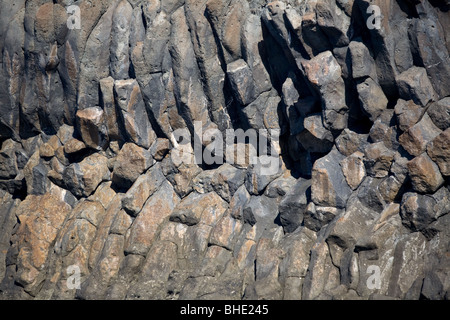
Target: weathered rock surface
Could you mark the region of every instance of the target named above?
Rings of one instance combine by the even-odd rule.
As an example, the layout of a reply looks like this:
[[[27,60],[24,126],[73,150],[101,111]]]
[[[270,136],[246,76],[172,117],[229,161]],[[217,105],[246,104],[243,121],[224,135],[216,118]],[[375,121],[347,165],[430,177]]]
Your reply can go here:
[[[404,72],[397,77],[397,85],[398,83],[400,97],[405,100],[413,100],[417,104],[425,107],[431,101],[436,101],[436,97],[437,98],[432,85],[428,78],[426,69],[424,68],[412,67],[412,68]]]
[[[399,129],[405,132],[410,128],[416,124],[421,118],[425,110],[419,105],[415,104],[413,100],[406,101],[399,98],[397,105],[395,107],[395,116],[396,114]]]
[[[409,129],[399,137],[399,141],[403,148],[410,154],[414,156],[418,156],[426,150],[427,144],[431,142],[434,138],[438,136],[441,132],[434,124],[429,116],[426,113],[421,120]]]
[[[280,215],[280,219],[283,226],[286,232],[292,232],[303,223],[303,216],[307,205],[310,200],[310,187],[311,182],[306,180],[300,179],[290,190],[285,196],[281,202],[279,207]]]
[[[450,126],[450,98],[445,98],[433,104],[428,108],[427,112],[428,114],[431,118],[434,123],[439,129],[444,130],[448,129]]]
[[[321,96],[324,121],[325,127],[331,130],[341,130],[346,127],[345,122],[346,122],[348,107],[345,101],[345,85],[342,76],[342,70],[336,59],[329,50],[318,55],[309,61],[305,62],[304,69],[309,81]]]
[[[362,82],[357,85],[357,89],[359,96],[360,103],[363,110],[368,116],[371,121],[375,121],[387,107],[388,100],[384,94],[382,89],[372,78],[368,78]]]
[[[99,154],[95,154],[88,157],[81,162],[69,165],[64,172],[63,175],[64,182],[70,192],[71,191],[76,197],[88,196],[93,193],[102,181],[110,180],[111,175],[107,165],[107,158],[104,156]]]
[[[140,175],[146,171],[154,162],[149,151],[136,145],[133,143],[126,143],[120,151],[115,162],[112,179],[118,186],[127,189],[138,179]]]
[[[366,175],[366,171],[363,159],[364,159],[364,154],[357,151],[341,161],[340,164],[347,183],[353,190],[357,189],[365,177]]]
[[[118,299],[448,299],[450,295],[450,186],[450,25],[448,1],[364,0],[267,1],[263,0],[179,0],[23,1],[0,1],[0,275],[0,299],[81,300]],[[81,22],[66,12],[71,4],[79,7]],[[373,17],[370,5],[379,7],[380,21]]]
[[[443,185],[444,181],[438,167],[425,152],[423,154],[415,158],[408,163],[409,174],[411,179],[412,186],[415,191],[422,193],[434,193],[439,187]]]
[[[427,150],[428,154],[434,162],[438,165],[442,175],[446,176],[450,176],[450,166],[449,168],[450,160],[450,129],[447,129],[439,135],[428,145]]]

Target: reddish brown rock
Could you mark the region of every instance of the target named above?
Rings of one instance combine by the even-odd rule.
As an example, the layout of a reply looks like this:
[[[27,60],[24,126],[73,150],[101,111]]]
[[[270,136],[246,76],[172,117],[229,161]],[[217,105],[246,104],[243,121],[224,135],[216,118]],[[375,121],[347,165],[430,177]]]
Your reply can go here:
[[[348,184],[353,190],[357,189],[366,175],[366,172],[363,160],[364,154],[357,151],[340,162],[341,167],[344,175]]]
[[[120,269],[121,263],[124,258],[124,237],[116,234],[109,234],[106,239],[99,262],[86,281],[83,282],[80,289],[77,293],[77,297],[88,300],[99,299],[99,297],[104,297],[111,281],[115,278]]]
[[[104,113],[102,109],[98,107],[92,107],[81,110],[79,110],[76,115],[77,119],[78,129],[84,142],[89,147],[97,150],[101,150],[106,148],[109,139],[105,122],[105,117]]]
[[[366,78],[365,80],[357,85],[357,90],[359,95],[359,99],[362,110],[366,113],[370,120],[374,122],[382,113],[386,109],[388,104],[388,100],[385,95],[381,87],[377,82],[370,78]]]
[[[449,128],[436,137],[428,146],[427,151],[428,154],[434,162],[436,162],[443,176],[450,176],[450,128]]]
[[[450,17],[442,4],[449,0],[289,0],[285,1],[241,0],[114,0],[82,1],[0,1],[0,277],[0,300],[19,299],[335,299],[448,299],[448,236],[450,228],[449,135],[450,117],[449,83]],[[203,130],[218,128],[223,135],[227,129],[280,129],[280,172],[267,175],[262,162],[250,165],[248,140],[230,142],[245,147],[226,154],[227,165],[177,161],[177,128],[193,133],[195,121],[201,121]],[[66,7],[76,3],[81,11],[81,30],[68,30]],[[369,289],[370,267],[380,266],[381,289]],[[68,289],[71,277],[68,266],[80,267],[81,289]],[[376,5],[382,10],[381,28],[369,29],[374,17],[367,6]],[[441,100],[433,104],[433,86]],[[265,153],[261,144],[257,155]]]
[[[133,216],[137,216],[143,207],[148,198],[159,189],[162,183],[166,180],[162,173],[160,165],[154,165],[145,175],[141,175],[136,181],[133,185],[128,191],[122,201],[123,207],[129,214]]]
[[[248,13],[248,4],[238,1],[234,1],[231,3],[227,3],[220,0],[209,0],[206,4],[206,12],[211,18],[215,32],[217,33],[225,50],[225,58],[227,63],[234,61],[241,55],[241,32],[245,18]]]
[[[131,253],[145,255],[153,242],[159,227],[164,220],[170,216],[180,200],[174,191],[172,186],[168,182],[164,182],[157,192],[152,196],[134,221],[131,227],[129,236],[126,243],[126,252]]]
[[[210,243],[214,245],[226,248],[229,250],[233,250],[234,241],[240,233],[242,229],[243,225],[242,221],[237,220],[230,215],[226,213],[213,229],[211,234]]]
[[[55,149],[48,143],[44,143],[39,149],[39,153],[42,158],[50,158],[54,156],[55,154]]]
[[[390,203],[394,202],[397,198],[399,194],[400,188],[402,187],[402,183],[399,181],[393,176],[389,176],[379,184],[378,189],[382,197],[386,203]]]
[[[424,108],[419,105],[415,104],[413,100],[407,101],[400,99],[395,107],[395,112],[397,119],[399,129],[405,132],[419,121],[424,112]]]
[[[440,129],[436,127],[428,115],[429,114],[425,114],[420,122],[419,122],[413,126],[407,131],[399,137],[399,141],[405,150],[413,156],[417,156],[424,152],[428,143],[441,133]]]
[[[303,62],[303,66],[307,76],[312,85],[321,95],[324,124],[325,128],[332,130],[341,130],[345,128],[347,116],[346,114],[348,107],[345,101],[345,85],[342,77],[342,69],[330,51],[326,51],[319,54],[310,60]]]
[[[170,141],[167,139],[162,138],[158,138],[155,142],[150,149],[150,151],[153,157],[156,161],[162,161],[168,152],[170,151],[171,147]]]
[[[140,147],[133,143],[126,143],[122,148],[119,153],[115,162],[113,173],[113,182],[116,183],[119,188],[129,189],[139,176],[149,168],[154,162],[149,151],[145,149]]]
[[[196,176],[202,171],[198,165],[190,162],[186,163],[180,161],[179,157],[175,151],[173,150],[169,155],[165,157],[161,163],[162,167],[163,173],[166,177],[171,183],[174,187],[176,191],[182,198],[189,194],[193,189],[193,181]],[[189,154],[189,156],[193,156],[193,154]]]
[[[116,193],[111,187],[112,183],[113,182],[110,181],[103,183],[97,188],[95,192],[92,196],[88,198],[89,200],[98,202],[102,204],[105,209],[107,209],[114,198],[116,194]]]
[[[439,167],[431,159],[425,152],[419,156],[415,158],[408,163],[409,176],[410,176],[413,188],[416,192],[421,193],[434,193],[445,182],[439,170]]]
[[[336,150],[334,150],[324,157],[318,160],[314,165],[312,175],[311,196],[312,200],[316,205],[328,207],[336,207],[341,208],[345,207],[347,201],[352,191],[346,181],[340,166],[340,162],[346,158]]]
[[[342,133],[336,139],[336,146],[340,153],[346,156],[349,156],[358,151],[363,152],[366,144],[367,144],[368,135],[363,134],[359,134],[347,128],[342,131]]]
[[[114,92],[116,100],[119,107],[120,113],[119,119],[123,120],[123,125],[126,131],[124,135],[131,141],[138,145],[147,149],[149,148],[156,138],[156,135],[149,121],[149,120],[139,85],[135,79],[128,80],[117,80],[114,84]]]
[[[97,231],[94,238],[90,242],[88,257],[88,266],[90,270],[93,270],[96,266],[101,258],[102,252],[111,229],[111,227],[114,222],[117,215],[121,210],[122,200],[123,195],[119,193],[114,196],[104,214],[98,226],[97,227]]]

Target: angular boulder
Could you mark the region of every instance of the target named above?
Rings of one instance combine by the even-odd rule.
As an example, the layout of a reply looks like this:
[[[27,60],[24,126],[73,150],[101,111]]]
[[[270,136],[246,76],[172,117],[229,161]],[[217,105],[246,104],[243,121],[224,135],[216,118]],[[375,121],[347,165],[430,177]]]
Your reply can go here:
[[[410,161],[408,164],[409,175],[411,179],[412,186],[415,191],[419,193],[433,193],[441,187],[445,182],[442,176],[436,163],[432,161],[430,157],[425,153],[424,153]]]
[[[361,107],[364,112],[368,116],[371,121],[375,121],[387,107],[388,101],[380,85],[371,78],[368,78],[361,82],[357,85],[357,89],[360,103]]]
[[[430,225],[440,217],[450,212],[450,191],[445,187],[440,189],[433,195],[423,195],[410,192],[404,194],[401,202],[400,213],[403,224],[412,231],[422,231],[426,237],[434,236],[433,230],[428,230]]]
[[[241,105],[245,106],[249,104],[255,100],[256,91],[255,87],[255,83],[252,76],[252,72],[247,64],[242,58],[227,65],[227,75],[229,79],[235,97]]]
[[[303,216],[311,196],[310,194],[311,180],[308,180],[300,178],[297,182],[285,196],[280,203],[279,208],[280,216],[280,220],[285,232],[289,233],[293,232],[302,224],[303,220]]]
[[[397,120],[399,129],[405,132],[410,128],[416,124],[421,118],[425,110],[422,106],[415,104],[413,100],[406,101],[402,99],[399,99],[395,108],[395,113]]]
[[[226,202],[214,192],[212,192],[205,194],[200,194],[192,192],[177,205],[170,217],[170,221],[179,222],[191,226],[201,223],[211,226],[214,226],[217,221],[222,217],[228,207]]]
[[[347,183],[340,166],[340,162],[346,158],[336,150],[333,150],[326,156],[316,161],[313,167],[312,175],[311,196],[313,202],[318,206],[331,207],[344,208],[349,197],[352,191]]]
[[[391,166],[394,159],[395,153],[391,150],[387,148],[383,142],[379,142],[372,144],[368,145],[365,150],[365,157],[364,162],[368,175],[377,178],[386,177],[388,174]]]
[[[120,111],[120,115],[119,119],[121,119],[127,138],[132,142],[147,149],[149,148],[156,138],[156,135],[151,126],[147,113],[139,85],[135,79],[131,79],[129,80],[116,80],[114,84],[114,92],[117,104]]]
[[[131,226],[129,237],[127,238],[125,251],[128,253],[146,255],[156,236],[159,226],[170,216],[180,200],[173,188],[166,180],[155,193],[149,199]]]
[[[92,107],[77,111],[76,115],[77,119],[78,129],[85,144],[92,149],[101,150],[106,148],[109,141],[106,123],[104,113],[102,109],[98,107]]]
[[[348,184],[352,190],[356,190],[359,186],[365,177],[366,173],[365,167],[363,159],[365,154],[358,151],[343,159],[340,163],[343,173]]]
[[[371,55],[369,50],[363,42],[355,41],[350,42],[348,49],[351,59],[352,77],[355,79],[365,78],[369,77],[373,79],[377,79],[376,69],[376,65],[374,60]]]
[[[325,127],[330,130],[341,130],[345,128],[348,108],[345,99],[345,85],[342,76],[342,70],[336,59],[334,57],[331,51],[327,51],[317,55],[311,60],[303,62],[303,66],[310,82],[320,95],[322,100],[322,107]]]
[[[303,148],[311,152],[324,153],[328,152],[333,147],[334,138],[332,134],[329,130],[324,127],[323,123],[323,119],[321,114],[315,114],[309,116],[305,118],[303,126],[305,130],[296,136],[297,140],[302,144]]]
[[[115,162],[112,180],[119,188],[128,190],[140,175],[154,164],[154,160],[148,150],[140,147],[133,143],[126,143],[120,151]]]
[[[429,115],[433,122],[439,129],[444,130],[448,129],[450,126],[450,97],[447,97],[435,103],[431,104],[429,108],[427,110],[428,115]]]
[[[148,198],[160,188],[161,184],[166,180],[162,172],[160,165],[155,165],[154,167],[150,168],[146,174],[141,176],[136,180],[132,186],[127,192],[122,200],[122,205],[126,212],[132,216],[137,216],[143,207]]]
[[[427,152],[431,159],[438,165],[441,172],[446,177],[450,176],[450,128],[444,131],[428,144]]]
[[[64,171],[63,176],[65,184],[71,193],[78,197],[88,197],[95,191],[102,181],[110,180],[111,175],[108,166],[108,159],[104,156],[97,153],[86,158],[79,163],[75,163],[68,166]]]
[[[412,67],[398,76],[396,79],[399,90],[400,97],[405,100],[410,100],[412,99],[415,103],[424,107],[431,101],[437,101],[437,96],[429,79],[425,68],[416,67]]]

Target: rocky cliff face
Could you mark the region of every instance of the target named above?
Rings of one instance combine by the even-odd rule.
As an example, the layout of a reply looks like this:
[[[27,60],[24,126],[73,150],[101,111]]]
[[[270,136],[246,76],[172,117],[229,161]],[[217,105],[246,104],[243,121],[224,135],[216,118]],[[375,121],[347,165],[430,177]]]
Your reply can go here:
[[[367,299],[386,298],[409,299],[449,299],[450,277],[450,5],[448,0],[297,0],[267,3],[263,0],[61,0],[1,1],[0,9],[0,299]],[[227,139],[227,133],[248,133],[245,139]]]

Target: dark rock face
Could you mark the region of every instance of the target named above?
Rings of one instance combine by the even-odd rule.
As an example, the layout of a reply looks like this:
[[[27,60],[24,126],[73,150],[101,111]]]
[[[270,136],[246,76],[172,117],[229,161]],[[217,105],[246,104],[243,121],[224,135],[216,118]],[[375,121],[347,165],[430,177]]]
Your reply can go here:
[[[263,0],[174,0],[24,1],[0,1],[0,262],[0,299],[448,299],[450,295],[450,54],[450,6],[448,1],[364,0],[267,1]]]

